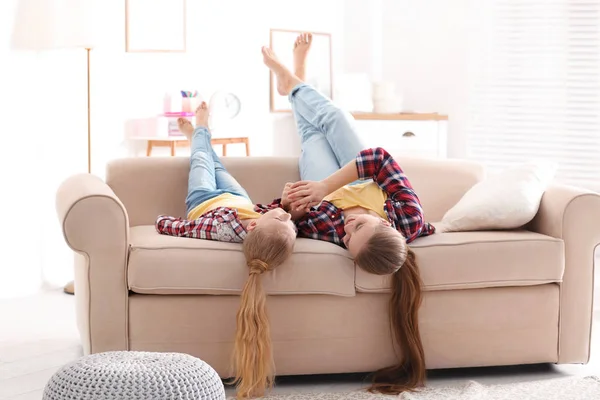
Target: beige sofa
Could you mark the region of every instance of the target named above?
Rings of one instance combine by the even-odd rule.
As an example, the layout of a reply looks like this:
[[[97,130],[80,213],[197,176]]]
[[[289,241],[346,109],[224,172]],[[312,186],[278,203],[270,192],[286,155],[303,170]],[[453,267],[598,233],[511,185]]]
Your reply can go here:
[[[78,324],[85,354],[116,350],[172,351],[189,353],[210,363],[224,377],[228,376],[239,293],[248,275],[240,245],[158,235],[153,224],[159,214],[184,216],[188,169],[188,158],[137,158],[113,161],[107,168],[106,183],[91,175],[75,175],[64,182],[57,192],[57,210],[67,243],[76,252],[75,283]],[[426,291],[420,315],[420,324],[428,368],[438,368],[541,363],[587,363],[590,352],[594,249],[600,241],[600,196],[576,188],[556,185],[546,191],[537,218],[523,231],[444,233],[418,239],[412,245],[417,255]],[[387,315],[388,284],[385,278],[368,274],[354,267],[347,251],[333,244],[298,238],[293,257],[275,271],[263,276],[268,298],[277,373],[281,375],[370,371],[395,363]],[[427,221],[438,221],[484,173],[480,165],[464,161],[407,159],[401,161],[424,205]],[[278,196],[285,182],[299,180],[296,158],[227,158],[223,162],[256,202],[267,202]]]

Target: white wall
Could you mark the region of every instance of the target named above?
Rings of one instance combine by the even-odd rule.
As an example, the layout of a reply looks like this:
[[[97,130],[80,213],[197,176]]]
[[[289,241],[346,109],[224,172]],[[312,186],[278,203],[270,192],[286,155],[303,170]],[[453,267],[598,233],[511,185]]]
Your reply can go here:
[[[347,44],[344,55],[344,72],[368,75],[372,81],[384,80],[396,83],[396,90],[403,98],[404,111],[427,112],[439,112],[449,115],[448,132],[448,153],[450,157],[466,157],[466,138],[469,46],[469,27],[472,23],[471,17],[476,4],[475,0],[379,0],[375,1],[361,0],[347,0],[345,4],[344,37]]]
[[[34,290],[40,283],[41,276],[39,259],[41,254],[40,240],[41,236],[37,230],[29,231],[21,223],[31,218],[27,211],[35,207],[35,191],[30,185],[36,181],[35,167],[27,162],[30,158],[39,157],[40,148],[35,141],[22,140],[28,136],[32,139],[35,135],[22,122],[34,120],[32,112],[23,107],[23,104],[30,104],[32,100],[26,93],[35,93],[35,85],[23,77],[27,74],[33,77],[35,70],[35,58],[31,55],[17,57],[10,54],[7,40],[0,42],[0,58],[2,62],[0,79],[0,116],[2,123],[1,129],[3,140],[0,150],[0,178],[2,189],[0,199],[0,208],[3,212],[5,221],[7,217],[13,222],[4,224],[5,228],[0,231],[0,240],[3,260],[0,264],[0,297],[17,295],[13,289],[17,285],[21,291],[28,292]],[[7,38],[12,26],[11,16],[15,9],[15,3],[10,1],[0,3],[0,31],[3,39]],[[21,235],[23,240],[15,240],[14,235]],[[21,151],[24,144],[25,152]]]
[[[344,39],[346,44],[344,55],[344,72],[351,74],[367,74],[372,81],[378,81],[382,79],[383,67],[383,20],[384,4],[383,0],[346,0],[344,4],[345,8],[344,21]]]
[[[72,254],[62,238],[54,205],[54,198],[57,186],[69,174],[86,171],[85,78],[85,59],[83,51],[60,51],[50,54],[38,54],[11,50],[10,41],[18,0],[0,1],[0,115],[2,139],[0,150],[0,180],[2,187],[0,205],[3,215],[3,228],[0,232],[0,246],[2,257],[0,264],[0,297],[25,295],[37,290],[43,276],[56,283],[63,281],[72,275]]]
[[[431,111],[449,114],[448,132],[448,153],[450,157],[464,157],[466,153],[466,137],[468,70],[469,33],[470,16],[473,10],[474,0],[384,0],[383,11],[383,79],[396,82],[397,89],[403,96],[405,110],[427,112]]]
[[[296,3],[267,0],[257,2],[205,0],[188,0],[188,49],[186,54],[140,54],[124,52],[124,10],[120,2],[103,2],[99,17],[112,29],[104,31],[100,43],[93,56],[93,120],[95,161],[93,171],[100,173],[109,159],[143,152],[144,145],[134,149],[124,141],[123,132],[126,120],[150,117],[162,112],[162,97],[165,89],[197,89],[207,98],[216,90],[230,90],[240,97],[243,109],[227,132],[215,132],[214,135],[249,135],[251,142],[251,150],[254,155],[278,154],[284,150],[276,146],[282,137],[274,137],[273,122],[276,118],[269,113],[269,74],[262,62],[260,47],[269,44],[269,28],[312,30],[334,33],[334,60],[340,60],[342,52],[341,39],[343,16],[341,0],[323,2],[316,0],[304,1],[301,7],[288,8]],[[241,154],[242,147],[231,147],[232,155]]]

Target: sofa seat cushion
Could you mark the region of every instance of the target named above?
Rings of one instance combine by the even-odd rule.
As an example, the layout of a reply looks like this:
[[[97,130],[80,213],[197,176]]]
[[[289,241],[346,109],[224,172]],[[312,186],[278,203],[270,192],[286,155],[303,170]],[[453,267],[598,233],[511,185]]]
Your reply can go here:
[[[180,238],[158,234],[153,226],[137,226],[130,229],[130,251],[128,265],[128,286],[133,292],[145,294],[230,294],[239,295],[248,277],[248,272],[241,244],[186,238]],[[293,255],[282,265],[261,277],[267,294],[327,294],[343,296],[355,296],[355,269],[347,251],[334,244],[307,239],[297,239]]]
[[[496,231],[441,233],[417,239],[409,245],[415,252],[426,290],[444,290],[512,286],[523,286],[543,284],[553,282],[561,282],[564,269],[564,245],[562,240],[529,231]],[[380,276],[369,274],[357,268],[356,277],[356,288],[358,292],[386,292],[390,290],[390,281],[388,276]]]

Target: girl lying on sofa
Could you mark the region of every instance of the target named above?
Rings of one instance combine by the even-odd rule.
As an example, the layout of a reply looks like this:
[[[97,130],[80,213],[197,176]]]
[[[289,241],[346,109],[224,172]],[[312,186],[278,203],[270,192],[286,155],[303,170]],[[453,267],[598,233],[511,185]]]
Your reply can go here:
[[[188,181],[188,193],[186,198],[187,218],[178,218],[162,215],[155,221],[158,233],[175,236],[231,242],[243,242],[243,250],[249,270],[249,276],[242,291],[240,307],[237,316],[237,327],[234,354],[236,380],[239,384],[239,397],[258,395],[270,384],[269,378],[273,376],[270,331],[265,306],[266,296],[261,285],[260,275],[279,266],[292,254],[297,231],[290,214],[283,210],[278,202],[265,206],[254,205],[246,192],[224,167],[211,145],[211,135],[208,128],[209,109],[204,101],[196,111],[196,128],[187,120],[180,117],[178,123],[180,131],[185,134],[191,144],[190,169]],[[256,347],[260,343],[270,343],[265,347]]]

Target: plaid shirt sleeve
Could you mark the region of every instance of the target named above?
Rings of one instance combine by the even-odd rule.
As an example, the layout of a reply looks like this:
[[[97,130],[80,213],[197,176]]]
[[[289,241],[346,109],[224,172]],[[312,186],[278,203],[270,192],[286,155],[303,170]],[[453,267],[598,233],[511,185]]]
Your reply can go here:
[[[319,240],[323,240],[333,242],[337,244],[341,244],[340,236],[343,236],[343,231],[344,227],[340,217],[339,212],[335,206],[327,201],[323,201],[317,208],[314,208],[296,222],[299,235],[303,237]]]
[[[157,219],[155,226],[157,231],[161,234],[182,237],[242,243],[246,235],[246,230],[238,219],[236,210],[225,207],[221,207],[210,211],[199,218],[194,220],[188,220],[161,215]]]
[[[278,208],[283,208],[281,204],[281,198],[276,198],[278,199],[274,199],[271,203],[267,204],[255,204],[255,206],[254,210],[258,213],[263,214],[273,209]]]
[[[420,235],[425,226],[423,212],[420,201],[411,184],[401,168],[387,151],[382,148],[374,148],[361,151],[356,159],[357,170],[360,179],[373,179],[388,195],[394,207],[397,219],[396,223],[396,227],[406,238],[408,242],[413,240]]]

